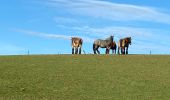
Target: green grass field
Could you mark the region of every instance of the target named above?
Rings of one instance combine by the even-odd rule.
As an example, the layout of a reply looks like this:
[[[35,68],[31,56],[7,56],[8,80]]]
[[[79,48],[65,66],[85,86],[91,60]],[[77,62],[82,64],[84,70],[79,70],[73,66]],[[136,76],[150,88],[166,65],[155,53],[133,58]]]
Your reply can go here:
[[[124,56],[120,55],[36,55],[32,56],[0,56],[0,100],[64,100],[170,100],[170,55],[128,55]]]

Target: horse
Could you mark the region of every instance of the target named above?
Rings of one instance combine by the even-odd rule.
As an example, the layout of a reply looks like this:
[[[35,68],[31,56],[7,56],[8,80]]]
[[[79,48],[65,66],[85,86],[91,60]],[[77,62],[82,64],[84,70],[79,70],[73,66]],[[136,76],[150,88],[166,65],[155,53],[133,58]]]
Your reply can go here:
[[[116,52],[117,46],[115,41],[114,40],[111,44],[110,48],[112,50],[112,54],[116,54]],[[109,54],[109,49],[107,47],[106,50],[106,54]]]
[[[131,46],[131,37],[125,37],[127,38],[120,39],[118,45],[118,54],[120,54],[120,51],[119,51],[121,48],[121,54],[128,54],[128,48],[130,43]]]
[[[106,40],[99,39],[95,40],[93,44],[93,48],[94,54],[96,54],[96,50],[99,55],[100,53],[99,49],[98,51],[99,46],[101,48],[107,48],[109,51],[112,41],[113,43],[113,36],[109,36],[111,37],[104,39]]]
[[[73,37],[71,38],[71,45],[72,45],[72,54],[78,54],[78,51],[79,51],[79,54],[81,54],[81,48],[82,48],[83,40],[80,38],[79,37]],[[79,49],[79,50],[78,50]],[[74,52],[75,51],[75,52]]]

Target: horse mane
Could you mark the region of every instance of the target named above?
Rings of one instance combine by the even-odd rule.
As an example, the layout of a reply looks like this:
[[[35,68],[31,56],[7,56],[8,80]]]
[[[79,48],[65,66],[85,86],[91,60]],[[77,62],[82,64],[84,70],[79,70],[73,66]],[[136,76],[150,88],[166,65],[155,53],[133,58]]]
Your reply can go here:
[[[126,38],[122,38],[125,39],[130,39],[132,37],[124,37]]]
[[[75,40],[76,39],[82,39],[78,37],[71,37],[71,39]]]
[[[111,36],[105,39],[106,40],[112,40],[113,42],[113,36]]]
[[[78,37],[71,37],[71,39],[72,41],[77,40],[83,41],[82,40],[82,39]]]

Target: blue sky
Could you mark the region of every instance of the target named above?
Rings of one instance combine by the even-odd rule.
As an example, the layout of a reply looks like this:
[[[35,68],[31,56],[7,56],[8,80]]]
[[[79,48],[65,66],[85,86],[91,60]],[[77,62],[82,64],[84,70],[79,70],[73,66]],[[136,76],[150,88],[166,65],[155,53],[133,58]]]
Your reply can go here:
[[[70,37],[75,36],[81,37],[84,41],[83,45],[83,49],[87,53],[92,53],[92,44],[95,39],[105,39],[111,35],[115,35],[114,39],[117,43],[119,39],[124,37],[131,36],[132,38],[132,45],[130,45],[129,52],[131,54],[149,54],[150,50],[151,50],[153,54],[170,54],[170,5],[169,7],[170,1],[166,0],[1,0],[0,3],[0,44],[0,55],[10,55],[27,54],[29,49],[30,54],[71,54],[71,44]],[[105,49],[100,49],[101,52],[104,53]]]

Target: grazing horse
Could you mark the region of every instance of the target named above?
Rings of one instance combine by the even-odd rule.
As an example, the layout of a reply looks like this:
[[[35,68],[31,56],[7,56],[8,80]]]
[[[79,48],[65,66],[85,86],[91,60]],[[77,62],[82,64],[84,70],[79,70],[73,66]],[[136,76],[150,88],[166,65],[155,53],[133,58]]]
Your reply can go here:
[[[111,44],[110,48],[112,50],[112,54],[116,54],[116,52],[117,46],[115,41],[114,40]],[[106,50],[106,54],[109,54],[109,49],[107,47]]]
[[[72,46],[72,54],[78,54],[78,50],[79,52],[79,54],[81,54],[81,50],[83,42],[83,40],[81,38],[77,37],[73,37],[71,38]],[[78,49],[79,47],[79,51]],[[75,51],[75,52],[74,53],[74,51]]]
[[[128,48],[130,43],[131,46],[131,37],[125,37],[127,38],[120,39],[118,45],[118,54],[120,54],[120,51],[119,51],[121,48],[121,54],[128,54]]]
[[[100,39],[95,40],[93,44],[93,48],[94,54],[96,54],[96,50],[99,55],[100,53],[98,49],[99,47],[103,48],[107,48],[109,51],[112,41],[113,43],[113,36],[110,36],[110,37],[104,40]]]

